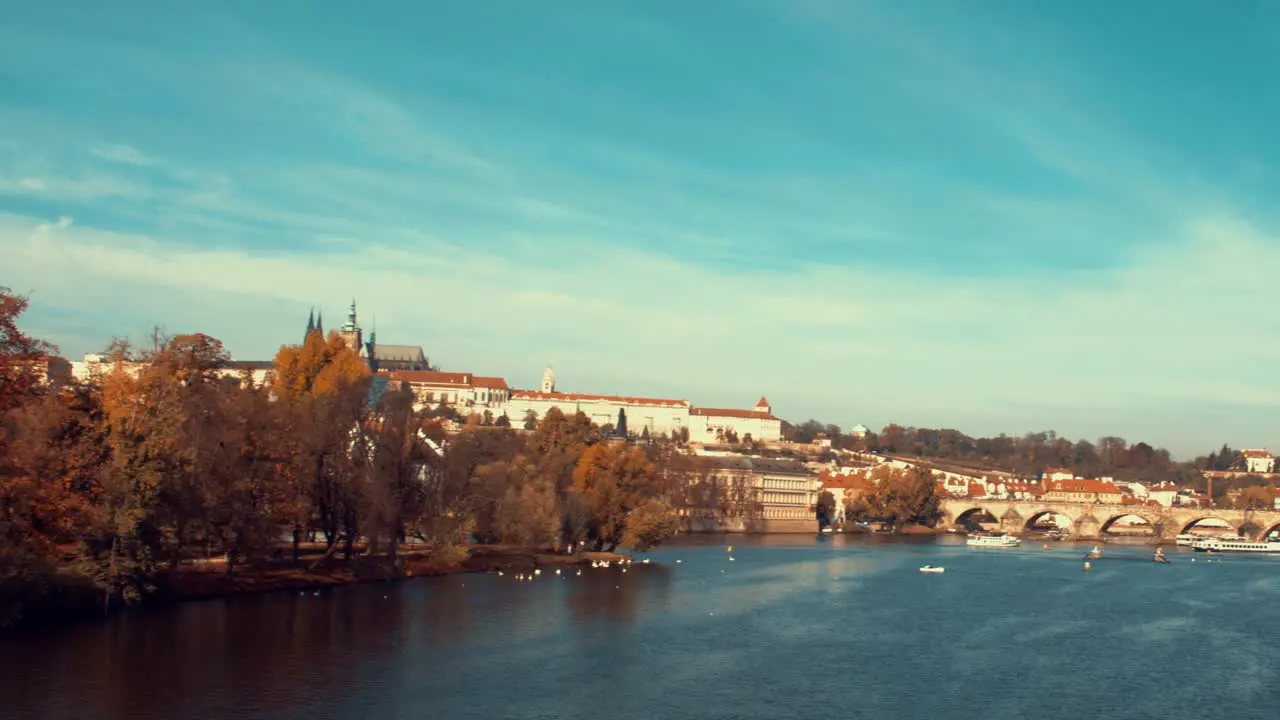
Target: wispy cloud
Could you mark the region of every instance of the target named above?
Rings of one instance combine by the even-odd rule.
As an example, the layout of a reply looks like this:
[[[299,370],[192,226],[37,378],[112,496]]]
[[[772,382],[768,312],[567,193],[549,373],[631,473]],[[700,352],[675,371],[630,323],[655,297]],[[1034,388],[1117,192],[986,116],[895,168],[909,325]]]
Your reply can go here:
[[[1239,434],[1232,443],[1265,443],[1280,421],[1257,422],[1280,406],[1266,369],[1280,359],[1280,338],[1256,310],[1279,301],[1280,237],[1249,197],[1178,172],[1186,158],[1128,125],[1093,89],[1070,40],[1023,16],[1014,25],[956,4],[921,13],[885,4],[810,2],[749,2],[734,18],[741,30],[713,48],[701,32],[728,22],[709,6],[675,16],[596,9],[559,24],[515,11],[484,26],[461,5],[421,37],[400,27],[313,37],[267,6],[239,18],[215,9],[177,26],[185,46],[111,41],[95,66],[32,59],[26,68],[65,99],[0,110],[0,283],[40,285],[32,322],[71,354],[99,348],[113,332],[137,332],[152,322],[212,332],[243,357],[264,356],[297,337],[297,320],[314,304],[340,309],[353,294],[377,317],[384,341],[421,342],[446,367],[505,374],[516,384],[534,383],[543,363],[553,361],[567,388],[685,396],[704,403],[741,405],[766,392],[790,418],[811,414],[838,422],[940,424],[987,432],[1051,426],[1072,434],[1159,432],[1155,442],[1191,443],[1202,411]],[[54,55],[73,54],[80,40],[51,28],[39,37]],[[22,51],[31,40],[0,28],[0,41]],[[1249,338],[1247,349],[1224,351],[1222,338]],[[1255,160],[1254,182],[1267,183],[1269,162]]]
[[[91,153],[95,156],[109,162],[141,166],[149,166],[155,164],[155,160],[149,157],[136,148],[122,144],[107,144],[92,148]]]

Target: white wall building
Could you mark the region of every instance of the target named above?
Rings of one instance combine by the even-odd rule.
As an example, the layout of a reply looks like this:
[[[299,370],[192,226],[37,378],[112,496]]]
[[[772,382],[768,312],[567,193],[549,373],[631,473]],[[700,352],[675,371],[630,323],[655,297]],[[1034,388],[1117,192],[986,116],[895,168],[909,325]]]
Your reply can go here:
[[[1269,473],[1273,472],[1275,464],[1275,459],[1271,453],[1265,450],[1255,449],[1250,449],[1241,451],[1241,455],[1245,463],[1247,472],[1252,473]]]
[[[441,404],[452,406],[463,412],[482,412],[489,409],[494,416],[501,415],[512,394],[503,378],[479,376],[464,372],[445,372],[413,370],[380,373],[388,378],[389,383],[408,387],[415,395],[415,410],[435,407]],[[517,418],[508,412],[509,419],[516,425]]]
[[[722,439],[731,430],[741,441],[749,434],[753,440],[775,442],[781,439],[781,420],[772,415],[770,406],[766,397],[761,397],[753,410],[743,410],[716,408],[691,408],[689,412],[690,440],[697,442],[714,442]]]
[[[647,428],[650,434],[673,434],[688,429],[690,441],[703,443],[723,440],[726,432],[732,430],[740,440],[749,434],[754,439],[762,441],[778,441],[781,437],[781,420],[773,415],[765,397],[751,410],[695,408],[688,400],[560,392],[556,389],[554,372],[547,367],[539,391],[513,391],[503,408],[513,425],[519,426],[530,411],[539,419],[555,406],[568,416],[580,411],[598,425],[617,425],[620,410],[626,415],[628,433],[640,434]]]

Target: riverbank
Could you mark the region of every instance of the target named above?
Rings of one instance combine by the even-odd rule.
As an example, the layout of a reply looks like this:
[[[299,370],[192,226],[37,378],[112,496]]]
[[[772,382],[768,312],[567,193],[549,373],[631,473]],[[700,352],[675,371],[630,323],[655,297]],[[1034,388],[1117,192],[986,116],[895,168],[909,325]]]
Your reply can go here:
[[[588,565],[594,561],[624,561],[628,556],[619,553],[593,552],[565,555],[518,547],[478,545],[469,547],[466,557],[454,562],[444,561],[424,553],[401,553],[394,567],[381,558],[360,557],[348,563],[339,561],[310,571],[305,564],[240,568],[228,579],[223,565],[211,563],[185,567],[162,578],[155,596],[158,600],[185,601],[289,590],[303,590],[369,582],[388,582],[414,578],[497,571],[528,572],[538,568]]]
[[[314,569],[309,569],[315,558],[304,557],[297,565],[287,561],[238,567],[228,578],[223,560],[211,560],[183,565],[176,570],[162,572],[154,578],[154,592],[147,594],[139,606],[143,609],[177,603],[275,592],[310,590],[365,583],[400,581],[415,578],[499,571],[518,573],[536,569],[588,565],[595,561],[615,562],[628,559],[629,555],[606,552],[584,552],[568,555],[512,546],[475,545],[467,547],[465,556],[452,560],[421,552],[401,552],[394,566],[383,557],[360,556],[348,561],[333,559]],[[99,620],[105,617],[101,592],[79,575],[61,574],[46,580],[41,589],[15,601],[27,604],[10,625],[0,624],[0,633],[23,632],[76,622]]]

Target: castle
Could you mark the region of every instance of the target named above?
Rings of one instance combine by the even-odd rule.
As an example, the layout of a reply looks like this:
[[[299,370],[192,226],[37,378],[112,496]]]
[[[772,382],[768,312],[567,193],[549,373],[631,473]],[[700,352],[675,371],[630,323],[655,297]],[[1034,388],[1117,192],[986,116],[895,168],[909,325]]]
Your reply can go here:
[[[687,433],[690,440],[696,442],[716,442],[734,436],[762,441],[778,441],[781,437],[781,420],[773,414],[768,400],[762,396],[752,409],[711,408],[694,406],[687,400],[563,392],[557,390],[554,372],[549,366],[544,373],[539,390],[511,390],[503,378],[475,376],[465,373],[383,371],[389,381],[407,386],[414,392],[420,406],[451,405],[464,414],[489,412],[493,416],[505,415],[513,425],[520,426],[526,417],[541,418],[553,407],[567,414],[582,412],[598,425],[617,425],[620,415],[625,416],[628,432],[673,435]]]
[[[425,371],[431,369],[426,354],[420,346],[400,345],[379,345],[376,340],[376,322],[369,334],[367,342],[358,320],[356,300],[352,299],[346,323],[336,332],[368,365],[371,371]],[[312,309],[305,332],[304,339],[314,332],[324,334],[322,313],[318,314]]]

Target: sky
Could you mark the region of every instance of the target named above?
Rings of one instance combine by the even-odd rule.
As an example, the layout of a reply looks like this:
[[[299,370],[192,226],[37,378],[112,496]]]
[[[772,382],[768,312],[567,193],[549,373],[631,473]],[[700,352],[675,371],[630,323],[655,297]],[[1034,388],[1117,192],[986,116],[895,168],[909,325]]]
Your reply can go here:
[[[152,327],[217,336],[238,359],[270,359],[282,343],[297,343],[313,306],[334,327],[355,297],[363,326],[385,343],[422,345],[441,369],[504,376],[513,387],[534,388],[550,363],[560,390],[685,398],[701,406],[749,408],[763,394],[786,420],[956,428],[974,435],[1052,429],[1068,437],[1141,439],[1187,457],[1223,444],[1280,450],[1280,333],[1280,96],[1270,90],[1280,58],[1280,4],[1273,0],[1031,3],[1014,0],[798,0],[415,2],[411,1],[11,2],[0,35],[0,284],[31,296],[26,328],[74,359],[105,347],[113,336],[146,337]]]

